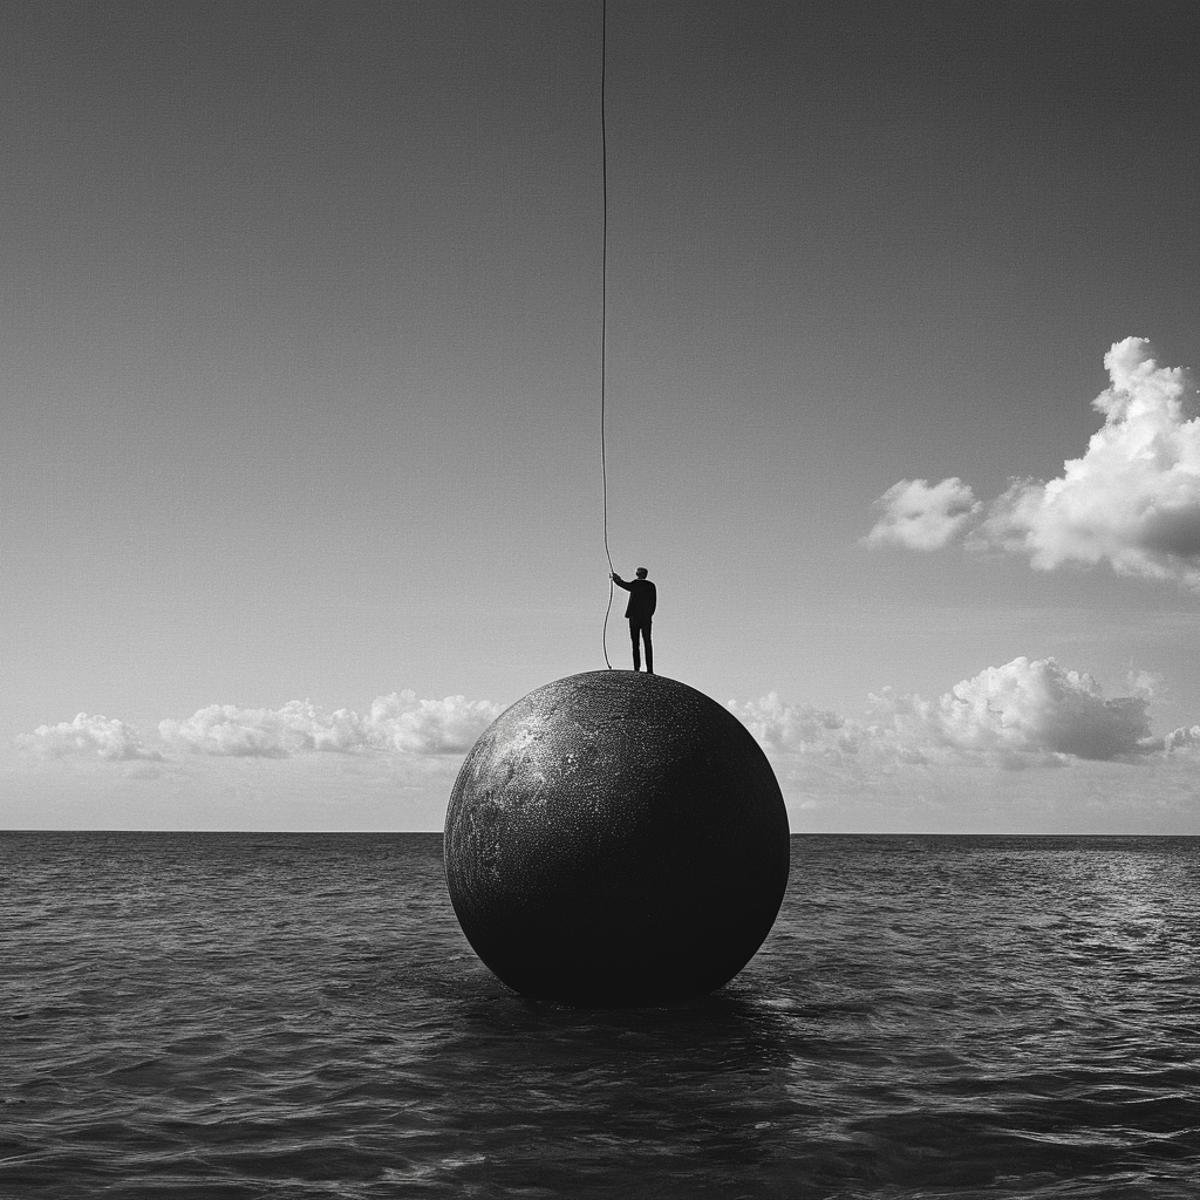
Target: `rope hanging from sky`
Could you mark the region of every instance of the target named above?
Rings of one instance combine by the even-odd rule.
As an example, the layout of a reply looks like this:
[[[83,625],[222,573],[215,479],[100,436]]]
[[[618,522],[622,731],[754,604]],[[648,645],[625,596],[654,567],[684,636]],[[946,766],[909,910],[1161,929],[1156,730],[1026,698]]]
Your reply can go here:
[[[604,547],[610,573],[608,600],[604,620],[602,644],[606,668],[613,669],[607,653],[607,629],[614,592],[614,585],[611,578],[613,567],[608,540],[608,509],[605,417],[606,413],[607,309],[608,211],[607,176],[606,87],[606,50],[607,0],[602,0],[601,9],[600,119],[601,145],[602,219],[601,322],[600,353],[600,437],[603,505],[603,529]]]

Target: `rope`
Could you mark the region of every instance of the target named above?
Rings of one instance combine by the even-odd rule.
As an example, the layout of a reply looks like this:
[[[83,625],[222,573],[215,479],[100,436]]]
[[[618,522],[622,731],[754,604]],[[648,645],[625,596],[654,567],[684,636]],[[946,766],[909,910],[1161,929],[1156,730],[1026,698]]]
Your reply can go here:
[[[601,296],[600,381],[600,437],[603,507],[603,541],[610,574],[608,601],[604,619],[602,646],[606,668],[613,669],[607,653],[607,629],[614,593],[614,584],[611,577],[614,570],[608,540],[608,497],[605,424],[606,414],[608,221],[606,99],[607,23],[607,0],[602,0],[600,95],[601,168],[602,188],[602,251]]]

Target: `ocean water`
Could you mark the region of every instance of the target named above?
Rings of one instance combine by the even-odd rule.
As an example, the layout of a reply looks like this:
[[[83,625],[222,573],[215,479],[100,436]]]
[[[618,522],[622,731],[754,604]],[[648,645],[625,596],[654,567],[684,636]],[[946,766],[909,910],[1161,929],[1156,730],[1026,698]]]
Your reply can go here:
[[[444,889],[439,835],[236,835],[0,833],[0,1198],[155,1197],[169,1198],[644,1197],[1194,1197],[1200,1193],[1200,838],[794,837],[791,887],[772,935],[748,968],[722,992],[683,1008],[596,1012],[527,1001],[508,992],[479,963],[460,933]]]

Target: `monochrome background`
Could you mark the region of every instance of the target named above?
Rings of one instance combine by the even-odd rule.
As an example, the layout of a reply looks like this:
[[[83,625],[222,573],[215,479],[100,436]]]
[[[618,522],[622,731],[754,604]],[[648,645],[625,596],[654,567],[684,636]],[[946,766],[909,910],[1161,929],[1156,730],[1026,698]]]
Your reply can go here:
[[[4,391],[0,816],[12,828],[437,829],[461,754],[497,711],[544,681],[603,666],[601,639],[607,593],[600,490],[600,5],[581,2],[81,4],[6,4],[0,384]],[[659,588],[655,666],[732,706],[772,756],[796,830],[1196,832],[1200,673],[1195,646],[1200,547],[1200,433],[1188,365],[1200,364],[1194,4],[1088,2],[611,3],[608,8],[608,441],[610,542],[619,572],[646,565]],[[615,666],[628,654],[619,607],[607,633]]]

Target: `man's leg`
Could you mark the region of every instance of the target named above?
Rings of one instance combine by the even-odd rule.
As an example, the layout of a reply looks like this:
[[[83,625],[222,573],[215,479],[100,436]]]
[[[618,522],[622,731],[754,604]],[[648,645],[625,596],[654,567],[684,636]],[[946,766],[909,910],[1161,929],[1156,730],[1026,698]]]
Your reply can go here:
[[[641,666],[639,636],[639,628],[636,623],[630,621],[630,630],[632,646],[633,668],[635,671],[639,671]]]
[[[642,628],[645,651],[646,669],[648,673],[653,673],[653,656],[651,636],[651,624],[648,620]]]

